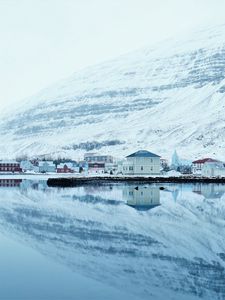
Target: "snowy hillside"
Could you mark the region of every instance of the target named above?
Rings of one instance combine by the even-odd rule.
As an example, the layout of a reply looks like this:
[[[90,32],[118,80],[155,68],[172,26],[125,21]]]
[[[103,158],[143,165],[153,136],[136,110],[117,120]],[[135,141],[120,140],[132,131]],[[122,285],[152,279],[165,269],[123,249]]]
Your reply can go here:
[[[192,158],[202,155],[215,155],[221,159],[225,159],[224,151],[225,145],[225,39],[225,25],[204,30],[197,33],[174,40],[168,40],[158,44],[153,48],[146,48],[120,57],[112,61],[88,68],[75,74],[71,77],[50,87],[45,89],[38,94],[28,99],[17,108],[13,108],[9,114],[4,116],[0,123],[0,136],[4,137],[5,143],[0,145],[0,156],[14,156],[20,153],[33,154],[43,154],[50,153],[63,154],[67,153],[72,156],[80,156],[87,150],[98,150],[105,153],[111,153],[117,156],[122,156],[141,148],[145,148],[164,156],[170,156],[175,147],[183,157]]]

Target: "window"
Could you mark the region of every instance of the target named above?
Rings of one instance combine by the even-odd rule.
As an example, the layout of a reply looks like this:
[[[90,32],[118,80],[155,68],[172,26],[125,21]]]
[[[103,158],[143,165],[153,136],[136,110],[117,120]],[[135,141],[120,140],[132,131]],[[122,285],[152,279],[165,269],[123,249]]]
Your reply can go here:
[[[129,166],[129,170],[132,171],[133,171],[133,166]]]
[[[143,166],[141,166],[141,170],[143,171]]]

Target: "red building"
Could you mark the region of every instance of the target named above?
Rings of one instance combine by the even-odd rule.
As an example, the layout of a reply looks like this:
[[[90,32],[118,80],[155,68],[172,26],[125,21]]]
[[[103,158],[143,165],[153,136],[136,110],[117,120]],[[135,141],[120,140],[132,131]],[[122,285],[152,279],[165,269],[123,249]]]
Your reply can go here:
[[[62,163],[58,165],[57,168],[57,173],[74,173],[74,168],[73,170],[72,164],[64,164]]]
[[[0,172],[8,172],[12,173],[17,172],[22,172],[22,170],[20,166],[20,163],[19,163],[15,161],[0,161]]]

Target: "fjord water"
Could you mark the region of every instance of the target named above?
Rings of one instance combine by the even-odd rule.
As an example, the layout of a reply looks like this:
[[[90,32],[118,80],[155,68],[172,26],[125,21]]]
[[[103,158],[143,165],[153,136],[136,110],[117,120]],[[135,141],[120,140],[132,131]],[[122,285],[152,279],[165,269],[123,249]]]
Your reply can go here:
[[[16,180],[0,180],[0,299],[141,299],[225,299],[225,185],[207,184],[174,184],[152,185],[118,184],[92,185],[70,188],[48,188],[46,181]]]

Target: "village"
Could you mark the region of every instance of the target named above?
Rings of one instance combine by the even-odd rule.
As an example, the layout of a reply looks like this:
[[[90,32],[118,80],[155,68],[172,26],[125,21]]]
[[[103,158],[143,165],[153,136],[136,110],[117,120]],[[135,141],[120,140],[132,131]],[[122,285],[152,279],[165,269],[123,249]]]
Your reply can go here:
[[[161,156],[146,150],[140,150],[127,156],[123,159],[117,159],[110,155],[104,155],[97,153],[85,153],[83,159],[78,161],[60,158],[53,160],[42,158],[25,159],[19,158],[15,160],[0,160],[0,174],[57,174],[61,175],[66,174],[80,174],[84,176],[98,176],[102,174],[106,175],[135,176],[159,176],[176,177],[188,175],[189,176],[213,178],[220,178],[225,177],[225,163],[217,159],[208,157],[190,161],[180,159],[176,151],[175,150],[169,163],[169,160],[161,157]]]

